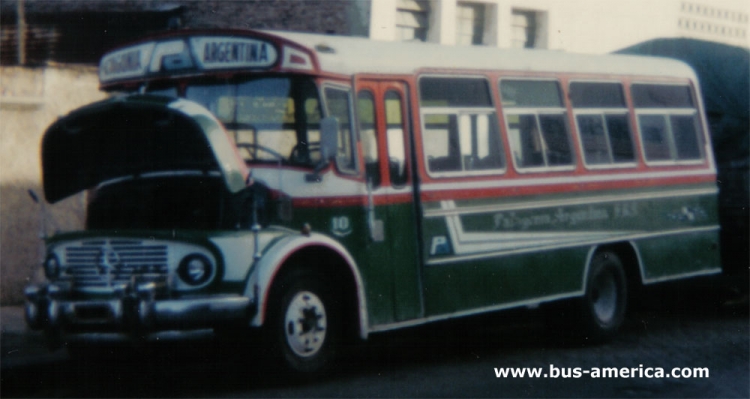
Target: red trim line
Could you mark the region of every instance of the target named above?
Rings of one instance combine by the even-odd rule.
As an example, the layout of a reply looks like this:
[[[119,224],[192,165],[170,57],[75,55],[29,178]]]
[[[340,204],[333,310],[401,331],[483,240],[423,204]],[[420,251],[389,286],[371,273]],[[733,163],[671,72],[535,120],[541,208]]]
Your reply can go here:
[[[558,194],[607,190],[628,189],[689,184],[698,184],[715,182],[715,175],[706,175],[696,176],[634,179],[623,181],[609,181],[555,184],[535,186],[520,186],[496,188],[486,188],[451,190],[445,190],[430,192],[421,192],[422,201],[458,200],[501,197]]]

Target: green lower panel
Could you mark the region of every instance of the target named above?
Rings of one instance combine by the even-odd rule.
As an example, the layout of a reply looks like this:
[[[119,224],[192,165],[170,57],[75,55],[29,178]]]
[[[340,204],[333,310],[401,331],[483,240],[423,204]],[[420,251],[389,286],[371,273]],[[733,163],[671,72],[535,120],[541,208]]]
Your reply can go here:
[[[507,305],[511,307],[514,303],[575,293],[581,290],[588,248],[572,248],[531,254],[505,256],[482,260],[475,260],[449,264],[426,266],[424,271],[425,303],[427,316],[435,316],[458,312],[469,312],[474,309]]]
[[[511,197],[443,201],[424,204],[422,248],[427,257],[424,269],[424,299],[427,316],[443,316],[455,313],[473,312],[483,308],[505,307],[581,294],[583,290],[587,258],[593,249],[611,244],[632,245],[641,258],[646,282],[663,280],[705,273],[719,266],[717,243],[716,191],[713,183],[655,188],[564,193],[545,196]]]
[[[640,255],[643,271],[643,279],[645,283],[695,274],[699,274],[720,268],[718,242],[719,238],[718,231],[704,231],[674,235],[668,235],[660,237],[640,240],[635,241]]]
[[[295,209],[294,218],[297,224],[309,223],[314,231],[327,235],[339,241],[350,253],[355,261],[364,285],[367,304],[368,318],[371,325],[385,324],[417,318],[422,314],[421,295],[419,287],[419,273],[418,242],[416,230],[417,223],[413,203],[398,204],[374,208],[374,215],[369,215],[365,207],[312,208],[302,209]],[[382,225],[382,239],[373,239],[370,217]]]

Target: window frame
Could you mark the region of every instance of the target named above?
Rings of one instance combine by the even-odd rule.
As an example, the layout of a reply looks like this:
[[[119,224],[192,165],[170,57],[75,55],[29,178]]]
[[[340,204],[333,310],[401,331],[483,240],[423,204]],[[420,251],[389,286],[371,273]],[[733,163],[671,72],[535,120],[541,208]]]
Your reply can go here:
[[[583,165],[588,170],[615,169],[621,169],[636,168],[638,164],[638,158],[637,145],[635,141],[635,130],[630,116],[632,116],[625,90],[626,86],[622,81],[616,80],[605,80],[576,79],[568,81],[567,92],[571,92],[571,85],[575,83],[610,84],[619,84],[624,103],[621,107],[576,107],[571,100],[571,104],[572,115],[577,137],[577,144]],[[601,116],[605,130],[605,136],[611,162],[602,164],[589,164],[586,159],[586,151],[584,147],[582,131],[578,119],[578,115],[584,115],[591,116],[596,115]],[[614,156],[611,138],[606,118],[610,115],[624,115],[626,119],[629,131],[631,148],[633,155],[633,160],[628,162],[616,162]]]
[[[503,76],[497,80],[497,86],[501,110],[503,114],[504,126],[507,136],[512,161],[515,171],[522,174],[533,173],[558,172],[574,171],[578,164],[578,156],[575,150],[575,145],[570,128],[570,120],[565,98],[566,93],[563,89],[562,83],[560,79],[555,77],[533,77]],[[531,115],[534,117],[540,138],[544,139],[541,129],[540,119],[540,115],[562,115],[564,119],[564,123],[567,135],[568,144],[572,161],[569,165],[550,166],[547,163],[546,151],[544,155],[545,162],[545,166],[540,166],[524,167],[519,165],[514,154],[514,149],[515,141],[510,134],[510,115]],[[557,85],[561,103],[560,107],[532,107],[524,106],[518,107],[505,105],[503,102],[501,85],[503,81],[532,81],[553,82]]]
[[[326,91],[329,89],[338,90],[346,93],[348,98],[349,123],[350,149],[352,156],[353,169],[342,165],[340,161],[338,155],[334,158],[336,169],[343,174],[357,177],[360,173],[360,157],[358,151],[359,137],[357,132],[357,128],[355,124],[356,118],[355,104],[354,99],[355,95],[351,86],[335,82],[325,81],[320,86],[320,95],[324,109],[324,113],[325,117],[331,117],[329,105],[329,100]]]
[[[447,74],[428,74],[419,74],[417,81],[417,91],[419,99],[419,107],[421,138],[420,146],[422,150],[422,161],[426,172],[429,177],[434,179],[464,177],[499,176],[506,174],[508,167],[497,106],[491,86],[492,80],[484,75],[463,74],[459,75]],[[427,129],[426,120],[426,115],[455,115],[457,119],[462,115],[487,115],[491,125],[491,114],[494,114],[495,130],[499,156],[502,166],[501,168],[465,170],[463,160],[460,159],[462,170],[454,171],[430,171],[428,155],[425,146],[426,133]],[[421,82],[423,78],[468,79],[476,80],[480,79],[485,82],[490,105],[486,106],[424,106],[421,90]],[[461,148],[459,148],[459,157],[461,154]]]
[[[399,189],[407,186],[410,181],[410,163],[408,139],[408,123],[407,125],[408,112],[404,112],[406,103],[404,98],[407,94],[404,87],[403,91],[392,88],[388,88],[383,91],[382,100],[385,131],[383,132],[386,149],[386,155],[388,167],[388,175],[391,188]],[[389,122],[388,103],[389,94],[394,94],[399,102],[398,112],[402,122],[399,124],[400,134],[398,140],[401,144],[401,148],[403,157],[403,164],[404,172],[403,181],[395,179],[390,167],[390,161],[394,144],[391,140],[392,136]]]
[[[639,108],[634,99],[632,104],[634,111],[635,120],[637,127],[640,150],[644,161],[647,166],[701,165],[706,162],[708,156],[706,152],[705,126],[701,122],[698,99],[693,86],[691,82],[680,83],[670,82],[634,81],[629,83],[628,88],[631,93],[631,100],[633,97],[632,92],[633,86],[640,85],[663,86],[676,86],[687,87],[692,105],[691,107],[663,107],[659,108],[643,107]],[[665,122],[670,158],[665,160],[649,160],[646,150],[646,144],[644,139],[641,118],[644,115],[649,115],[662,116]],[[695,129],[696,143],[701,156],[696,159],[678,159],[677,148],[671,118],[675,116],[687,116],[691,117]]]
[[[379,132],[377,128],[377,123],[376,98],[375,94],[371,88],[365,87],[358,90],[356,94],[357,110],[357,125],[362,147],[362,155],[364,167],[364,177],[367,183],[374,189],[380,187],[383,182],[383,178],[380,167],[381,152],[379,143],[380,141]],[[364,137],[363,123],[360,112],[361,102],[363,93],[369,96],[370,104],[372,115],[372,137]],[[377,179],[370,180],[371,175],[368,174],[369,170],[368,165],[375,164],[374,171],[376,172],[372,177]],[[370,155],[368,150],[374,150],[375,157],[372,162],[368,162],[368,155]],[[370,148],[370,145],[374,145],[374,148]]]

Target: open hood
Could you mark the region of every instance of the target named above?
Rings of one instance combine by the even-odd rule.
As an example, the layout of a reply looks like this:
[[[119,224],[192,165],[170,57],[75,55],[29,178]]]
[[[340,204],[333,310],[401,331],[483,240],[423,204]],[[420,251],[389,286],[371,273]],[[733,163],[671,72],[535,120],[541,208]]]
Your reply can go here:
[[[42,163],[44,192],[48,202],[53,203],[81,191],[109,181],[136,179],[154,176],[195,174],[222,175],[229,192],[237,192],[243,188],[247,172],[232,146],[221,124],[204,108],[193,102],[168,97],[135,95],[107,100],[83,107],[58,120],[45,133],[42,143]]]

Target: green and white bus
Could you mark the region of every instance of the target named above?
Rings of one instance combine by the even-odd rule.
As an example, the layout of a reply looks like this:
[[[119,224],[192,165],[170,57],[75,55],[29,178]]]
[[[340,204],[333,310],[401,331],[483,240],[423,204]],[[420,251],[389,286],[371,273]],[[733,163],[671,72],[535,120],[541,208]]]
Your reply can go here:
[[[207,328],[244,331],[272,350],[283,364],[298,372],[314,372],[330,364],[342,342],[379,332],[504,309],[563,302],[576,310],[566,324],[592,340],[609,338],[622,325],[629,291],[644,285],[720,272],[716,173],[696,75],[686,64],[671,60],[618,55],[594,56],[557,52],[377,42],[364,39],[284,32],[183,30],[146,38],[104,54],[100,66],[101,89],[113,94],[110,99],[84,107],[53,123],[41,143],[45,197],[50,204],[85,190],[87,198],[86,229],[47,237],[46,283],[26,288],[28,325],[46,331],[53,342],[86,337],[86,332],[110,333],[135,339],[165,331]]]

